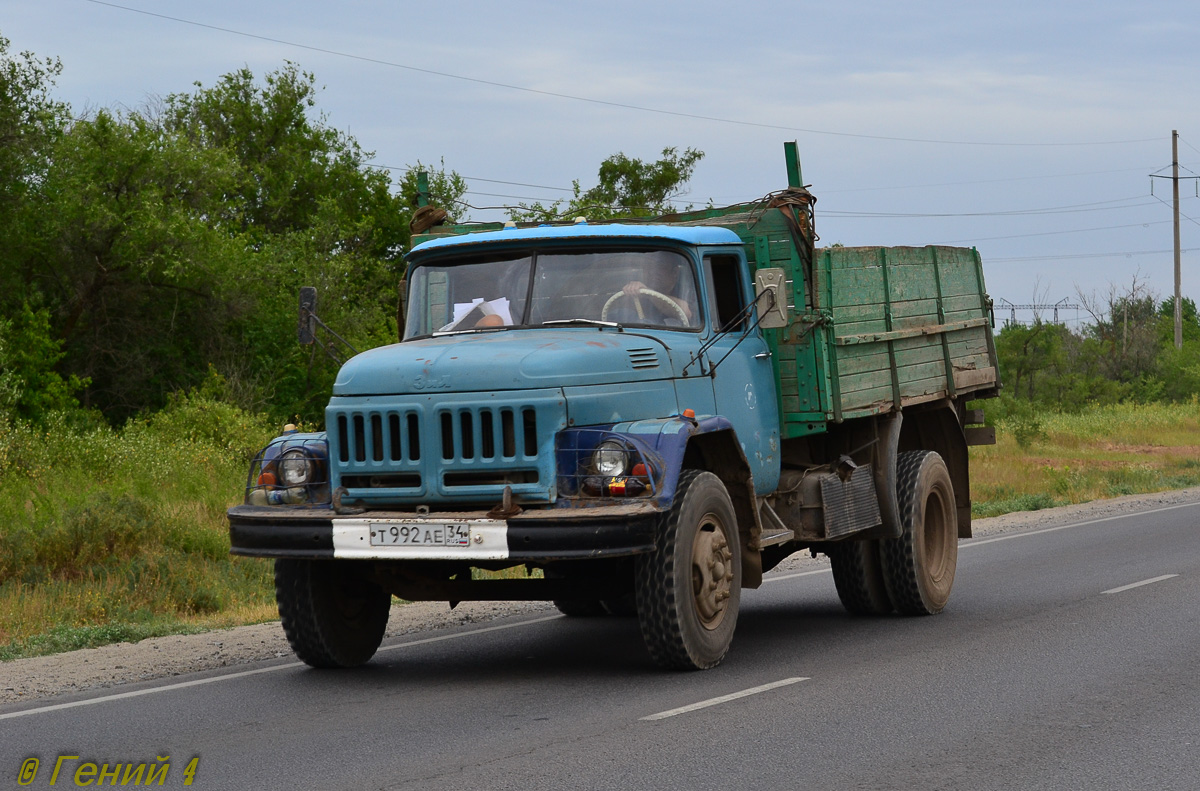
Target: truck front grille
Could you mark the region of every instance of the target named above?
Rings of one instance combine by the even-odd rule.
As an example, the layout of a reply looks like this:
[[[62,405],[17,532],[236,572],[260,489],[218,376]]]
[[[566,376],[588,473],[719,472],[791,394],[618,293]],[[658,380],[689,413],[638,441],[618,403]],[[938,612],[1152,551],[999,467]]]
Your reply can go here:
[[[440,413],[441,448],[443,460],[490,460],[498,458],[513,460],[519,456],[536,457],[538,440],[536,411],[531,408],[516,410],[512,408],[461,408],[453,411],[447,410]]]
[[[366,413],[342,414],[337,417],[337,432],[339,461],[346,462],[420,461],[421,456],[421,436],[419,415],[414,412],[387,411]]]
[[[478,394],[457,394],[333,399],[327,411],[333,486],[347,489],[342,501],[378,508],[407,508],[422,504],[495,504],[508,486],[519,501],[534,503],[554,502],[556,495],[554,436],[566,426],[566,407],[560,390],[525,391],[510,399]]]

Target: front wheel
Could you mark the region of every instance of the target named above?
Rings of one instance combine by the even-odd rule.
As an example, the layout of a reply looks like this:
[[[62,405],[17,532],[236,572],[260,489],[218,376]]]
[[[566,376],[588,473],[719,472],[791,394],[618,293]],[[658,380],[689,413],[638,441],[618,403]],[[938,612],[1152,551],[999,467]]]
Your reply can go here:
[[[310,666],[321,668],[353,667],[365,663],[374,655],[382,640],[387,624],[391,601],[391,595],[365,576],[363,567],[354,561],[277,559],[275,563],[276,596],[284,632],[295,654]]]
[[[706,669],[715,666],[725,657],[731,643],[740,604],[741,572],[740,545],[733,506],[723,483],[710,472],[687,470],[682,473],[671,510],[662,516],[656,529],[655,552],[637,557],[635,603],[642,635],[653,662],[663,667],[675,669]]]
[[[903,532],[899,538],[881,540],[881,560],[889,597],[899,613],[907,615],[928,615],[940,612],[947,604],[955,576],[958,544],[957,515],[953,486],[948,469],[940,454],[928,451],[912,451],[899,454],[897,461],[897,494]]]

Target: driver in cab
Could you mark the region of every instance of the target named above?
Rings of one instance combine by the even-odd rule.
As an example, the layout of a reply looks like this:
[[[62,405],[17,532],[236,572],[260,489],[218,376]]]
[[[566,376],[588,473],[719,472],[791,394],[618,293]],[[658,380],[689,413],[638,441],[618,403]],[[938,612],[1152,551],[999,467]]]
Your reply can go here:
[[[645,269],[640,278],[629,281],[622,289],[626,304],[621,312],[625,321],[643,323],[673,326],[695,326],[696,304],[694,284],[691,277],[685,275],[683,263],[660,262]],[[632,302],[632,309],[626,307]]]

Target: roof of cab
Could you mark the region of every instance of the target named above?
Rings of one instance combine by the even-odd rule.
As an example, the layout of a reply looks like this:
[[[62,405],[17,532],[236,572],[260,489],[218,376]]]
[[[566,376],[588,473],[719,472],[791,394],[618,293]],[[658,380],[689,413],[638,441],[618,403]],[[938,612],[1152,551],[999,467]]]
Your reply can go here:
[[[632,224],[597,224],[580,223],[572,225],[544,226],[525,228],[511,228],[443,237],[426,241],[413,248],[409,255],[445,248],[490,243],[537,241],[542,240],[569,241],[590,239],[603,240],[625,239],[638,240],[657,239],[695,245],[741,244],[739,236],[727,228],[711,226],[636,225]]]

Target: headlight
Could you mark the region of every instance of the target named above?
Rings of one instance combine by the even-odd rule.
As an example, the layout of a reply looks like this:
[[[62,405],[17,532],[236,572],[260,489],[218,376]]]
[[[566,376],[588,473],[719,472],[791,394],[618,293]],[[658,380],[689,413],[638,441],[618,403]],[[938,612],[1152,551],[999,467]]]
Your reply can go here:
[[[306,454],[302,450],[294,449],[281,454],[278,464],[281,485],[285,487],[294,487],[303,485],[309,482],[313,473],[313,464]]]
[[[605,477],[619,477],[625,475],[629,465],[629,449],[621,442],[614,440],[606,440],[599,445],[593,453],[592,460],[592,466],[596,473]]]

